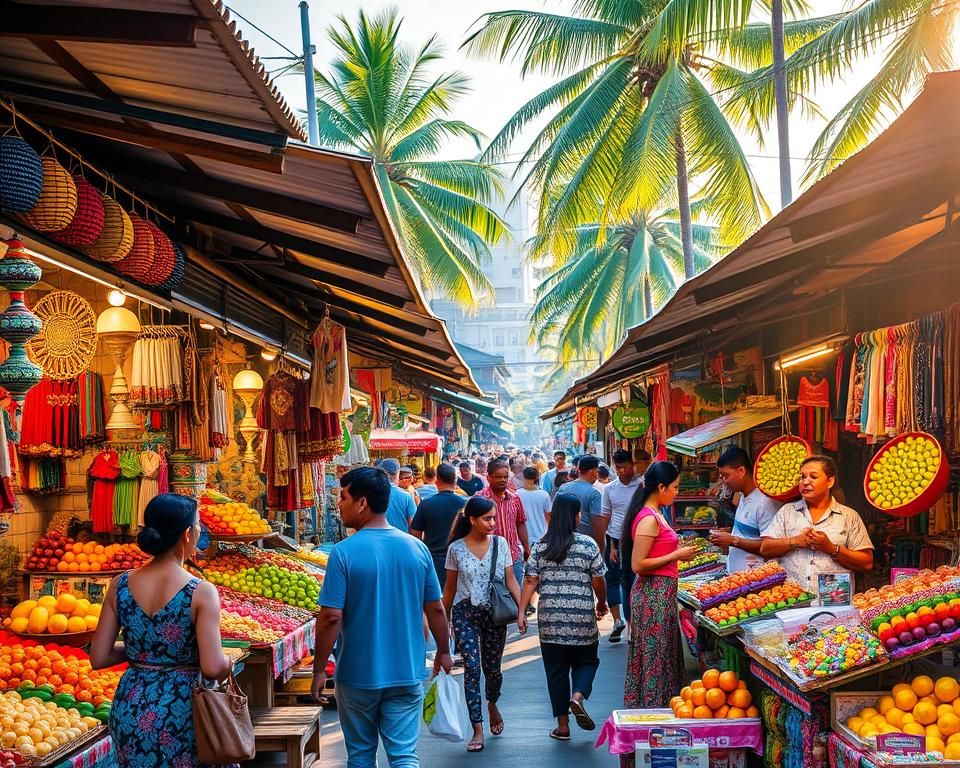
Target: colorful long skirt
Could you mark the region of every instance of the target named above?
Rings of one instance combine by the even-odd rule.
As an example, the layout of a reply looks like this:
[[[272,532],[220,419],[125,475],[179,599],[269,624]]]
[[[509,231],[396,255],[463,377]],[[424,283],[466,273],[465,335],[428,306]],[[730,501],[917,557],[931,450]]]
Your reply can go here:
[[[683,664],[678,613],[676,577],[638,575],[634,583],[631,596],[631,626],[625,685],[624,704],[626,708],[667,708],[671,697],[678,695],[683,683]]]

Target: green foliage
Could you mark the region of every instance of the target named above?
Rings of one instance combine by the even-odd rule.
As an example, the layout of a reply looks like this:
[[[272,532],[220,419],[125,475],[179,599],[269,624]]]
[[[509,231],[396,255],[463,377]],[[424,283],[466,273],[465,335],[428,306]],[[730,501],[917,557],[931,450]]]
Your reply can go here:
[[[449,116],[454,104],[468,92],[468,79],[461,73],[446,73],[430,78],[427,70],[442,58],[442,50],[434,37],[416,51],[400,43],[401,21],[393,10],[370,19],[362,10],[353,24],[343,17],[327,32],[338,53],[327,74],[316,73],[320,141],[327,146],[371,157],[386,207],[405,254],[411,259],[425,288],[433,289],[465,304],[473,304],[491,289],[479,265],[489,257],[489,247],[507,236],[507,227],[489,204],[503,194],[503,175],[494,166],[480,160],[439,160],[435,157],[450,139],[468,138],[480,149],[484,137],[473,127]]]

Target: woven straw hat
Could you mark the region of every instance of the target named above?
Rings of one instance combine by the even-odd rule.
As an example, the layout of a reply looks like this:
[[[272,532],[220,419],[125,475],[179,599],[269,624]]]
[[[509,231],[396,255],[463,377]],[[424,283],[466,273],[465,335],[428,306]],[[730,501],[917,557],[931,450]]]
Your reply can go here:
[[[106,262],[115,262],[124,258],[129,252],[134,240],[134,234],[133,225],[128,215],[116,201],[106,194],[101,194],[100,198],[104,211],[104,221],[100,236],[91,244],[85,248],[86,254],[96,260]]]
[[[0,210],[9,213],[25,213],[30,211],[37,205],[43,190],[43,167],[39,156],[31,145],[15,134],[0,137]]]
[[[172,243],[167,235],[154,224],[148,221],[147,223],[150,228],[154,238],[154,263],[150,274],[146,280],[147,284],[154,286],[159,285],[166,281],[174,271],[176,257]]]
[[[77,207],[75,216],[68,227],[52,235],[53,239],[65,244],[81,248],[95,243],[102,233],[105,218],[104,207],[100,192],[79,173],[73,177],[77,187]]]
[[[28,213],[20,217],[27,225],[40,232],[55,232],[65,229],[72,221],[76,213],[77,205],[77,188],[73,178],[53,157],[46,156],[41,159],[43,171],[43,191],[35,207]]]
[[[113,264],[115,270],[140,282],[145,282],[149,279],[155,258],[154,249],[154,236],[147,222],[133,212],[129,214],[132,223],[134,232],[134,242],[127,256]]]
[[[27,345],[29,357],[43,369],[45,375],[56,380],[66,380],[75,377],[88,368],[94,357],[97,348],[96,315],[89,303],[73,291],[55,291],[42,297],[32,309],[43,322],[41,330]]]

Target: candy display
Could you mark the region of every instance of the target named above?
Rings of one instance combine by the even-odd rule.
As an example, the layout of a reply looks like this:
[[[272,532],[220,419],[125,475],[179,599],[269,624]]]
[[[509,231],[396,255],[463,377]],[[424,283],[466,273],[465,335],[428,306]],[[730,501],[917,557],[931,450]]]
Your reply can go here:
[[[900,610],[918,601],[932,599],[960,589],[960,566],[941,566],[934,571],[922,570],[915,574],[894,584],[886,585],[878,589],[871,589],[853,596],[852,605],[865,613],[865,618],[871,618],[882,613]]]
[[[786,572],[774,561],[769,561],[762,566],[745,572],[735,573],[702,585],[696,590],[696,597],[701,606],[705,610],[729,601],[741,595],[760,591],[784,583],[786,579]]]
[[[254,600],[242,593],[220,586],[218,590],[221,603],[221,637],[255,643],[274,643],[287,634],[291,633],[311,619],[310,612],[292,608],[277,600],[261,599]]]
[[[771,612],[796,606],[812,599],[814,595],[805,591],[794,583],[786,582],[783,584],[751,594],[747,594],[734,600],[710,609],[705,612],[706,617],[721,627],[761,617]]]
[[[707,539],[697,536],[682,537],[681,546],[696,546],[699,551],[691,561],[678,561],[678,571],[681,576],[700,572],[721,566],[720,551],[711,544]]]
[[[83,633],[94,630],[97,626],[101,610],[101,604],[92,604],[84,598],[79,598],[66,591],[57,597],[44,596],[36,600],[24,601],[15,606],[10,616],[3,621],[3,627],[16,634],[46,634],[57,635],[65,633]]]
[[[769,443],[757,458],[754,469],[754,479],[758,487],[765,495],[778,500],[786,501],[799,495],[798,490],[800,478],[800,469],[803,462],[811,453],[810,446],[805,440],[792,436],[784,436]]]
[[[925,737],[927,753],[938,753],[940,759],[960,760],[960,685],[955,677],[944,676],[935,681],[927,675],[918,675],[910,681],[898,684],[886,695],[881,696],[873,705],[860,710],[857,715],[848,718],[844,725],[865,741],[884,733],[902,733]]]
[[[684,687],[677,696],[671,699],[670,706],[676,717],[684,719],[734,719],[759,716],[759,710],[752,704],[752,697],[745,684],[734,672],[708,669],[701,678]]]
[[[860,626],[851,627],[841,623],[829,628],[819,629],[813,628],[792,635],[787,642],[788,665],[792,674],[803,682],[838,675],[856,668],[874,663],[886,656],[884,649],[879,640]]]
[[[258,534],[269,534],[272,530],[269,524],[254,509],[243,503],[235,501],[211,489],[207,489],[202,492],[200,499],[200,513],[201,521],[213,535],[244,536]]]
[[[912,515],[929,508],[942,495],[946,488],[949,471],[942,447],[934,436],[924,433],[911,433],[896,437],[881,448],[870,463],[864,478],[864,490],[866,498],[876,508],[893,515],[904,516]]]

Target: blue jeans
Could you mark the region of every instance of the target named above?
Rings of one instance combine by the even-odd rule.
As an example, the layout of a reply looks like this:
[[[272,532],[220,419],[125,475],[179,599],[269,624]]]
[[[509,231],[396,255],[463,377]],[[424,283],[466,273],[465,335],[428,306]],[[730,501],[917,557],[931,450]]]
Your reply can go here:
[[[419,768],[420,764],[417,749],[424,692],[422,684],[373,690],[350,688],[337,684],[336,693],[340,721],[348,756],[347,768],[374,768],[377,763],[378,738],[382,740],[391,768]]]
[[[604,563],[606,567],[605,579],[607,595],[607,603],[609,607],[620,606],[622,602],[621,590],[622,574],[619,559],[615,562],[610,559],[611,550],[614,544],[620,545],[608,535],[605,538],[605,546],[603,556]]]

